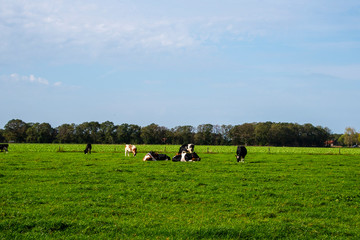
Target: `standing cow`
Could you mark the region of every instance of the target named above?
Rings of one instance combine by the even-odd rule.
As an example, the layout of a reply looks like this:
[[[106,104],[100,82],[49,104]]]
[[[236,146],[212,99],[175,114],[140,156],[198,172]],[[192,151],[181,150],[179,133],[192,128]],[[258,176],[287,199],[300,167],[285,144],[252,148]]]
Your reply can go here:
[[[2,153],[5,149],[6,154],[8,151],[8,149],[9,145],[7,144],[0,144],[0,150]]]
[[[128,155],[129,157],[129,153],[132,152],[134,157],[135,157],[137,153],[137,149],[135,145],[127,144],[126,143],[125,150],[125,156]]]
[[[84,150],[84,154],[88,154],[87,153],[91,154],[92,145],[89,143],[86,145],[86,149]]]
[[[237,149],[236,154],[237,162],[244,162],[245,157],[247,154],[247,150],[245,146],[238,146]]]

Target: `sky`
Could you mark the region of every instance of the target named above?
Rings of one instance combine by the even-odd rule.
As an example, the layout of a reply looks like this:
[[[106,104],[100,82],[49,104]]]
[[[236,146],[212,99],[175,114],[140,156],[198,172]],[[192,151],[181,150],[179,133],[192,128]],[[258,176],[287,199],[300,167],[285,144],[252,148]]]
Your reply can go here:
[[[54,127],[67,123],[78,124],[91,121],[136,124],[143,127],[153,123],[170,128],[187,125],[196,127],[201,124],[235,125],[256,122],[285,122],[327,127],[334,133],[343,133],[348,126],[360,131],[360,3],[356,0],[299,0],[295,1],[283,0],[175,0],[171,1],[119,0],[86,1],[72,0],[47,1],[43,0],[0,0],[0,100],[1,104],[0,129],[4,127],[10,119],[20,119],[26,122],[50,123]]]

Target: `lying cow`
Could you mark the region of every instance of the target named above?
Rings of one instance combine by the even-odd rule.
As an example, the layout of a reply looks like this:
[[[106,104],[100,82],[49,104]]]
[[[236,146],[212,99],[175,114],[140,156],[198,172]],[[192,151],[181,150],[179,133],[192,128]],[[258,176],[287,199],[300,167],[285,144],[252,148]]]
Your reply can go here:
[[[137,149],[135,145],[127,144],[126,143],[125,150],[125,156],[128,155],[129,157],[129,153],[132,152],[134,157],[135,157],[137,153]]]
[[[88,154],[87,153],[91,154],[92,145],[89,143],[86,145],[86,149],[84,150],[84,154]]]
[[[7,144],[0,144],[0,150],[2,153],[5,149],[5,152],[8,152],[8,149],[9,145]]]
[[[184,151],[181,154],[181,155],[178,154],[172,158],[172,161],[177,162],[186,162],[199,161],[202,159],[194,152],[191,153]]]
[[[235,155],[237,159],[237,162],[244,162],[245,157],[247,154],[247,150],[245,146],[238,146],[237,148],[236,155]]]
[[[151,151],[144,156],[143,161],[152,161],[167,160],[165,161],[170,160],[170,157],[164,154],[159,154],[155,152]]]
[[[179,148],[178,155],[182,154],[183,151],[190,153],[193,153],[194,151],[194,146],[195,148],[194,144],[184,144]]]

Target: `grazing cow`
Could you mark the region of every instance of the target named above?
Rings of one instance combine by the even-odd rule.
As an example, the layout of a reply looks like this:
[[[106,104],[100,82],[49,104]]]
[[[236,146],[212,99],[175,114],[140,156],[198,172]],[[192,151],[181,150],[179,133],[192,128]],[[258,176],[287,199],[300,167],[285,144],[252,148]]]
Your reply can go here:
[[[237,159],[237,162],[244,162],[245,157],[247,154],[247,150],[245,146],[238,146],[237,148],[236,155],[235,155]]]
[[[181,155],[183,151],[190,153],[193,153],[194,151],[194,146],[195,148],[194,144],[183,144],[179,149],[178,154]]]
[[[170,160],[170,157],[164,154],[159,154],[155,152],[151,151],[145,155],[143,159],[143,161],[153,161],[166,160]]]
[[[7,144],[0,144],[0,150],[2,153],[5,149],[5,152],[8,152],[8,149],[9,145]]]
[[[135,145],[127,144],[126,143],[125,150],[125,156],[128,155],[129,157],[129,152],[132,152],[134,157],[135,157],[137,153],[137,149]]]
[[[84,154],[88,154],[87,153],[91,154],[92,145],[89,143],[86,145],[86,149],[84,150]]]
[[[172,161],[177,162],[182,161],[180,162],[185,162],[200,161],[201,159],[195,152],[191,153],[189,153],[185,151],[183,151],[180,156],[179,154],[178,154],[173,157],[172,160]]]

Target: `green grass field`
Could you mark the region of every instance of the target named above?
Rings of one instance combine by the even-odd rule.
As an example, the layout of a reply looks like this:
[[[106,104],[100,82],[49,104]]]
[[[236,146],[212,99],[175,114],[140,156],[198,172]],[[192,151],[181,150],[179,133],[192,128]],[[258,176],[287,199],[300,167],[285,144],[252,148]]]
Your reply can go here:
[[[0,153],[0,239],[201,239],[360,239],[360,149],[341,149],[341,155],[338,149],[294,148],[272,148],[264,147],[250,147],[244,164],[237,163],[234,154],[236,147],[195,146],[195,150],[203,160],[199,162],[175,162],[169,161],[143,162],[142,157],[150,150],[165,152],[172,158],[179,146],[138,146],[140,153],[135,157],[125,157],[122,145],[94,145],[92,155],[83,155],[84,145],[10,144],[9,153]]]

